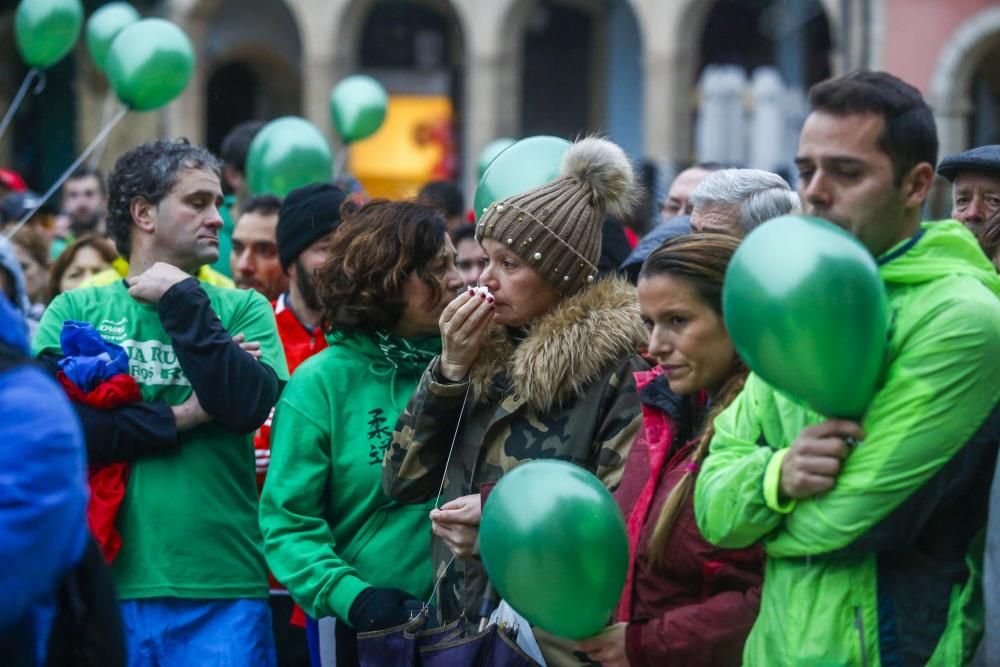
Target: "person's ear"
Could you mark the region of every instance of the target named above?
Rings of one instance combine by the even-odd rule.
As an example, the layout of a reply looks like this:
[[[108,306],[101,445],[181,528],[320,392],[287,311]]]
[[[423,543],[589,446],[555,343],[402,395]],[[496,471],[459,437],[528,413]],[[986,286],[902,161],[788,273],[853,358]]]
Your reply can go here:
[[[133,199],[129,207],[130,213],[133,221],[138,228],[147,233],[154,233],[157,220],[157,207],[141,196]]]
[[[921,208],[927,198],[934,181],[935,175],[933,166],[926,162],[921,162],[912,168],[909,173],[905,175],[902,184],[902,189],[907,207],[912,208]]]

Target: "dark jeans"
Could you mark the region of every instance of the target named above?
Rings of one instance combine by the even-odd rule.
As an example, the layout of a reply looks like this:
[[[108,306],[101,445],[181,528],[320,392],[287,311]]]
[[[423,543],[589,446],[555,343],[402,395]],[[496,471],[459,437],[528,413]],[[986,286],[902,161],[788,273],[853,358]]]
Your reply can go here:
[[[272,617],[272,622],[278,667],[311,667],[310,659],[305,629],[290,624],[294,603],[291,597],[287,595],[270,595],[269,601]]]

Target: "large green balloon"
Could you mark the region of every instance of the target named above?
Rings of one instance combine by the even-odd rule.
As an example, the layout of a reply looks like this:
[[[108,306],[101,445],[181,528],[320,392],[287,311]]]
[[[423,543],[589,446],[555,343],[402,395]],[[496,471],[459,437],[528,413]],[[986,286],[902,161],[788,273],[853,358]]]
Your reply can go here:
[[[349,143],[363,139],[375,133],[381,126],[385,118],[388,102],[388,96],[382,85],[373,78],[363,75],[354,75],[344,79],[332,89],[330,99],[330,109],[334,127],[345,143]]]
[[[99,8],[88,20],[86,26],[86,35],[87,47],[96,66],[100,71],[105,71],[107,54],[112,42],[119,32],[130,25],[140,20],[140,15],[132,6],[124,2],[113,2]]]
[[[21,0],[16,11],[15,20],[15,36],[18,48],[25,63],[33,67],[48,68],[63,58],[73,47],[79,34],[83,21],[83,7],[80,0]]]
[[[560,175],[561,164],[563,156],[570,145],[568,141],[555,137],[542,135],[525,138],[513,144],[496,156],[486,169],[478,184],[474,201],[474,212],[477,218],[493,203],[527,191],[550,182]]]
[[[133,110],[146,111],[160,107],[177,97],[187,85],[194,70],[194,52],[191,42],[181,29],[165,19],[151,18],[138,21],[122,29],[112,41],[106,60],[107,73],[110,85],[122,102]]]
[[[329,182],[332,178],[332,153],[324,136],[313,124],[299,117],[287,116],[270,122],[256,134],[249,148],[247,162],[247,176],[249,188],[252,194],[273,194],[282,198],[293,189],[317,182]]]
[[[874,259],[859,241],[837,226],[818,218],[790,215],[772,219],[748,235],[733,256],[726,275],[723,293],[724,321],[735,347],[748,366],[768,383],[830,418],[858,419],[863,416],[880,380],[888,336],[889,316],[887,296]]]
[[[484,508],[480,530],[480,548],[483,562],[492,583],[507,602],[530,622],[555,635],[571,639],[582,639],[593,635],[606,626],[620,597],[626,577],[629,553],[624,521],[615,500],[594,475],[578,466],[561,461],[545,460],[526,463],[504,476],[492,492]]]
[[[496,157],[505,150],[517,142],[510,138],[501,138],[493,141],[486,145],[480,154],[477,163],[477,182],[481,180],[486,170]]]

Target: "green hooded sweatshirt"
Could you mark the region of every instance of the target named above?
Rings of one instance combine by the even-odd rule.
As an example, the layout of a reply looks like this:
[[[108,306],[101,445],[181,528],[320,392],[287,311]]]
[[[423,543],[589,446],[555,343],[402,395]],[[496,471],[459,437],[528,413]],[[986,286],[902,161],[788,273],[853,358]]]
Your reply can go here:
[[[403,339],[393,335],[332,333],[328,338],[329,347],[301,364],[286,387],[275,411],[271,434],[271,460],[260,503],[260,521],[268,565],[277,579],[286,586],[297,603],[313,618],[332,616],[345,620],[358,593],[371,586],[400,588],[425,601],[433,585],[430,555],[430,521],[428,515],[433,502],[409,506],[389,499],[381,490],[381,464],[395,424],[429,361],[441,350],[440,338]]]
[[[896,246],[878,259],[893,315],[882,384],[862,421],[866,439],[850,452],[831,492],[795,502],[779,494],[780,471],[786,450],[805,427],[824,421],[820,415],[786,398],[752,373],[743,392],[715,421],[716,432],[696,485],[695,506],[698,525],[709,542],[736,549],[761,541],[768,555],[759,617],[744,647],[745,665],[865,665],[902,664],[961,665],[969,662],[982,630],[981,577],[982,541],[991,472],[984,469],[996,447],[996,409],[1000,393],[1000,279],[971,234],[958,222],[925,223],[918,235]],[[979,431],[987,421],[994,435]]]

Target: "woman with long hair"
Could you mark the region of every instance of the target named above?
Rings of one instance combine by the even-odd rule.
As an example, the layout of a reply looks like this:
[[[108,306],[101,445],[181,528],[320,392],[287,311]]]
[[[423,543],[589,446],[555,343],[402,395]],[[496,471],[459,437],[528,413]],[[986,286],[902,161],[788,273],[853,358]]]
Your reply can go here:
[[[53,264],[49,278],[49,293],[52,299],[63,292],[76,288],[87,279],[109,268],[118,256],[113,244],[108,239],[92,234],[83,234],[65,248]]]
[[[344,208],[344,221],[331,238],[329,259],[315,277],[330,346],[299,365],[276,407],[271,434],[271,460],[260,503],[260,519],[267,560],[273,573],[311,618],[335,617],[337,666],[357,664],[356,633],[392,627],[408,621],[411,607],[429,596],[432,582],[427,515],[430,505],[403,505],[384,495],[380,483],[383,452],[391,440],[392,427],[417,384],[425,367],[441,349],[438,320],[447,303],[463,284],[453,262],[454,249],[446,234],[444,217],[434,209],[412,202],[373,201],[352,213]]]
[[[622,483],[614,495],[626,517],[630,548],[630,569],[614,624],[595,637],[580,642],[580,649],[607,667],[651,665],[717,666],[740,665],[744,642],[757,615],[764,556],[759,547],[740,550],[723,550],[704,541],[695,523],[692,495],[695,480],[712,436],[712,420],[740,391],[747,375],[724,326],[721,310],[722,286],[728,262],[740,241],[727,235],[705,233],[682,236],[667,242],[648,257],[641,271],[638,284],[641,313],[649,334],[649,353],[659,364],[651,371],[636,373],[637,388],[643,403],[643,425],[626,462]]]

